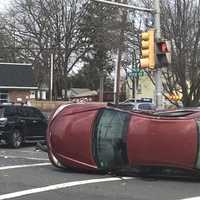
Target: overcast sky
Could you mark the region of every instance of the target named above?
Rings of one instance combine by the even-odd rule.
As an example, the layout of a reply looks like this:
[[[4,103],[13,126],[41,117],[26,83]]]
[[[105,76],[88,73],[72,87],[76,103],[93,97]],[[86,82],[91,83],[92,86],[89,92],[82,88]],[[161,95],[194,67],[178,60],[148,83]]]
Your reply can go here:
[[[4,8],[7,8],[9,6],[9,2],[13,1],[11,0],[0,0],[0,9],[1,11],[6,9]]]

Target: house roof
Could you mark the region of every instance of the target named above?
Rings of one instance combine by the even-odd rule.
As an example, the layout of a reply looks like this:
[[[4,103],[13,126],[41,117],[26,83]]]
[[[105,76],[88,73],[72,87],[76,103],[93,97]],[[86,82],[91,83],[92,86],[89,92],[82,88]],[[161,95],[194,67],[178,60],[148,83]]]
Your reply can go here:
[[[0,89],[14,89],[12,88],[19,89],[37,89],[34,84],[34,79],[32,66],[31,64],[13,63],[0,63]]]
[[[85,97],[94,96],[98,94],[95,90],[91,90],[91,91],[84,92],[76,95],[73,97],[77,97],[75,98],[80,97]]]
[[[74,97],[83,93],[90,91],[90,89],[86,88],[71,88],[67,93],[70,98]]]

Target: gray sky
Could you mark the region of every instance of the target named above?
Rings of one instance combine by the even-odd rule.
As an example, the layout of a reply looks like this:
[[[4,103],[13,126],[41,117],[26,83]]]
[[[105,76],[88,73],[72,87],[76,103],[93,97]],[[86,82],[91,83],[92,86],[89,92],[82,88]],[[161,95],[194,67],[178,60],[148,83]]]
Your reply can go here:
[[[8,4],[13,0],[0,0],[0,8],[1,12],[2,10],[6,10],[4,9],[6,8],[10,5]]]

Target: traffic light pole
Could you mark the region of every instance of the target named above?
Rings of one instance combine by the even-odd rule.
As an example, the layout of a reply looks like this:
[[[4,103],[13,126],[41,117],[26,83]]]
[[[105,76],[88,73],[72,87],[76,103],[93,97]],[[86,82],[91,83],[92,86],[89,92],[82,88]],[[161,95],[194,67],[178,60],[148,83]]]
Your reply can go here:
[[[50,101],[54,100],[53,99],[53,71],[54,73],[53,69],[54,65],[53,61],[54,63],[53,53],[51,53],[50,64]]]
[[[157,42],[161,37],[160,24],[160,0],[153,0],[154,2],[154,8],[152,9],[143,8],[120,3],[104,0],[92,0],[101,3],[108,4],[119,7],[127,9],[138,10],[138,11],[154,13],[154,26],[156,30],[156,38]],[[162,104],[161,98],[162,96],[162,90],[161,73],[161,69],[157,67],[156,70],[156,104],[158,108],[161,108]],[[118,58],[116,63],[117,63],[115,74],[117,74],[114,76],[118,78],[115,79],[114,95],[115,97],[115,103],[118,103],[119,83],[119,78],[118,76],[120,68],[119,64],[120,62],[118,61],[119,57]]]
[[[155,34],[156,41],[159,41],[161,39],[161,35],[160,20],[160,0],[154,0],[154,13],[155,11],[154,18],[154,26],[156,31]],[[156,89],[156,104],[157,108],[162,108],[162,89],[161,72],[161,68],[157,67],[156,68],[156,85],[155,83]]]
[[[120,76],[120,69],[121,53],[121,48],[119,47],[117,51],[117,57],[115,67],[115,71],[114,86],[114,104],[118,104],[119,102],[119,92]]]

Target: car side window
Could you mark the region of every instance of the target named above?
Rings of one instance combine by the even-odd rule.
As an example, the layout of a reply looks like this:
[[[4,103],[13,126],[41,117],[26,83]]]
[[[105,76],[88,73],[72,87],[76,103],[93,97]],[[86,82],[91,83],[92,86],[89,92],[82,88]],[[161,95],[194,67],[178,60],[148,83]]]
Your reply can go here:
[[[29,113],[27,109],[24,107],[18,107],[18,110],[19,116],[24,117],[29,117]]]
[[[44,118],[42,114],[38,109],[34,108],[30,108],[30,112],[32,117],[40,118]]]
[[[9,106],[11,107],[6,107],[5,110],[5,116],[15,116],[17,113],[17,111],[15,107]]]

